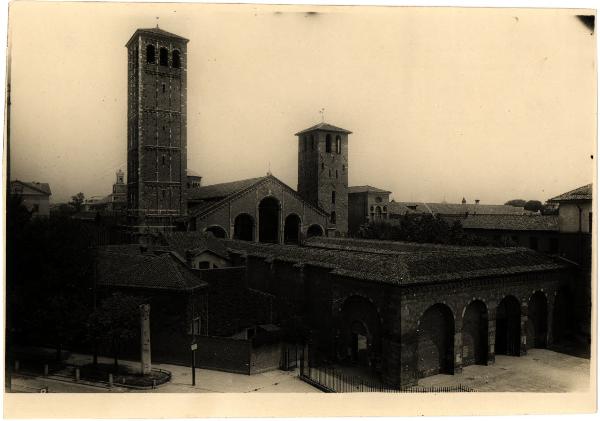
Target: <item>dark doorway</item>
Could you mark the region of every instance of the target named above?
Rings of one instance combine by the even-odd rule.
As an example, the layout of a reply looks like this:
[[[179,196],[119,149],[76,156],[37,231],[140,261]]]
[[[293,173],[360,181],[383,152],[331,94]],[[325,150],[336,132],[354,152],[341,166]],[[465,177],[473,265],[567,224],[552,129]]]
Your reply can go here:
[[[310,226],[307,231],[307,236],[308,238],[313,237],[318,237],[323,236],[323,230],[321,227],[321,226],[315,224]]]
[[[463,318],[462,338],[463,352],[463,366],[475,364],[482,365],[487,365],[488,331],[488,317],[486,305],[482,301],[476,300],[469,304],[465,310]]]
[[[222,227],[218,226],[214,225],[216,226],[211,226],[205,229],[207,230],[204,231],[212,233],[215,237],[220,238],[226,238],[227,236],[226,232]]]
[[[374,367],[379,357],[381,349],[380,330],[380,321],[378,311],[374,304],[365,298],[360,296],[350,296],[344,302],[339,321],[340,332],[338,349],[342,358],[354,364],[366,367]]]
[[[423,315],[420,320],[418,331],[418,342],[417,346],[418,364],[419,376],[424,377],[440,373],[453,374],[454,370],[454,320],[452,312],[446,305],[438,303],[430,307]]]
[[[562,287],[556,294],[553,312],[553,321],[552,325],[553,339],[553,343],[559,343],[567,339],[571,329],[571,324],[569,308],[569,304],[571,301],[568,288]]]
[[[547,300],[545,295],[542,291],[537,291],[530,297],[528,305],[527,336],[527,343],[529,348],[545,348],[547,344]]]
[[[521,333],[520,324],[520,320],[521,314],[519,301],[513,296],[507,296],[498,304],[496,315],[495,354],[500,354],[516,356],[520,356],[520,337]]]
[[[266,243],[279,243],[279,202],[274,197],[267,197],[260,202],[259,207],[259,241]]]
[[[243,213],[239,215],[235,218],[234,225],[234,239],[242,240],[247,241],[254,241],[254,219],[248,214]]]
[[[369,366],[369,345],[368,332],[365,326],[362,322],[356,321],[352,324],[351,331],[351,356],[352,362],[362,366]]]
[[[286,217],[285,221],[284,230],[284,242],[287,244],[297,244],[299,241],[300,226],[301,222],[299,216],[291,214]]]

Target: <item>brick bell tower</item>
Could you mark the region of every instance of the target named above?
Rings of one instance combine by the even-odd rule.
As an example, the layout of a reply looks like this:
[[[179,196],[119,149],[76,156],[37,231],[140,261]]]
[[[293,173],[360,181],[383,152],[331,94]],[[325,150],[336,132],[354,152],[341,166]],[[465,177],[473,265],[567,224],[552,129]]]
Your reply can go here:
[[[323,122],[295,134],[298,138],[298,192],[305,200],[318,206],[331,214],[328,226],[328,235],[333,236],[337,235],[346,236],[348,231],[348,135],[353,132]]]
[[[187,125],[186,114],[187,92],[187,39],[157,28],[137,29],[126,45],[128,52],[128,81],[127,206],[128,223],[135,231],[154,230],[171,230],[187,216],[186,178],[187,156]]]

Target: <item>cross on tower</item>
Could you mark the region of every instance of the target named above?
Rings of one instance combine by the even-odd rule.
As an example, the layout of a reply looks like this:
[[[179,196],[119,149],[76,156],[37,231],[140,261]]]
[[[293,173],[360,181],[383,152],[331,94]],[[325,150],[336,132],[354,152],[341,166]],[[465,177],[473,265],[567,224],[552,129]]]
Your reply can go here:
[[[321,115],[322,122],[324,123],[325,119],[325,108],[322,108],[319,112]]]
[[[159,23],[159,18],[157,15],[156,20],[156,28],[159,28],[159,24],[158,21]]]

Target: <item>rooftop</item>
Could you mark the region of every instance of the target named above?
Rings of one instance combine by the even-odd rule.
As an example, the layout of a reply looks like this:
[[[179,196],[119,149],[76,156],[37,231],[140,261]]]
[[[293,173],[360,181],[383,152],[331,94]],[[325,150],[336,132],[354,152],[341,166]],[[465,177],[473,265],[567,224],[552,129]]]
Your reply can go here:
[[[271,260],[280,260],[329,268],[335,274],[372,282],[386,283],[401,286],[485,277],[501,276],[522,273],[562,269],[568,266],[561,261],[525,248],[466,247],[365,240],[317,237],[308,240],[305,246],[296,246],[256,243],[231,240],[222,240],[231,251],[251,256],[253,255]]]
[[[210,251],[217,255],[227,258],[228,255],[226,247],[211,234],[202,232],[191,232],[168,232],[160,233],[161,241],[169,250],[178,253],[181,257],[185,259],[188,253],[200,253],[204,251]]]
[[[496,215],[518,215],[531,214],[532,212],[526,210],[522,207],[517,207],[506,205],[467,204],[436,203],[414,202],[390,202],[388,208],[388,212],[393,214],[395,213],[402,214],[406,213],[405,210],[407,208],[416,213],[425,213],[447,215],[463,215],[467,214]]]
[[[259,177],[211,185],[208,185],[189,190],[188,200],[195,201],[201,201],[215,199],[220,199],[245,189],[266,178],[266,177]]]
[[[185,38],[180,36],[161,29],[157,26],[153,28],[141,28],[137,29],[129,40],[125,45],[129,45],[131,41],[135,38],[138,33],[144,33],[153,35],[157,35],[163,37],[171,38],[175,38],[185,42],[186,43],[190,41]]]
[[[97,269],[98,277],[98,285],[104,286],[183,291],[190,290],[208,285],[169,252],[155,253],[151,251],[145,251],[138,245],[119,245],[99,248]]]
[[[593,197],[593,184],[589,184],[575,189],[552,198],[548,201],[555,202],[578,201],[591,201]]]
[[[321,131],[325,131],[336,132],[347,134],[351,134],[352,132],[348,130],[323,122],[320,123],[313,126],[303,130],[295,134],[297,136],[306,133],[319,130]]]
[[[11,187],[12,187],[16,184],[20,184],[28,187],[41,193],[42,194],[50,196],[51,192],[50,187],[48,183],[43,183],[32,181],[34,182],[26,182],[19,180],[15,180],[11,181]]]
[[[367,192],[380,193],[392,193],[389,191],[377,188],[372,186],[366,185],[363,186],[352,186],[348,187],[348,192],[349,194],[354,193],[363,193]]]
[[[521,231],[558,231],[558,215],[544,215],[532,214],[530,215],[470,215],[460,221],[464,229],[471,229],[502,230]]]

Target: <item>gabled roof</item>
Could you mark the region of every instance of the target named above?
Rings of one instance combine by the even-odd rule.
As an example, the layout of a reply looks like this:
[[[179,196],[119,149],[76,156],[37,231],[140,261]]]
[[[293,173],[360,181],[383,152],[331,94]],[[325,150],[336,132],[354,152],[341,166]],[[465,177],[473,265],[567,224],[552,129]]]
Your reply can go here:
[[[318,130],[322,131],[326,131],[337,132],[347,134],[351,134],[352,132],[348,130],[328,124],[328,123],[323,122],[301,131],[295,134],[297,136],[306,133]]]
[[[218,184],[203,186],[189,190],[188,195],[188,201],[200,201],[223,198],[237,192],[245,189],[267,178],[267,176],[259,177]]]
[[[15,185],[16,184],[20,184],[27,187],[37,191],[41,193],[42,194],[50,196],[51,195],[51,191],[48,183],[30,182],[26,182],[18,180],[14,180],[12,181],[11,182],[11,187]]]
[[[189,231],[191,232],[168,232],[160,233],[163,245],[172,251],[176,252],[185,259],[188,253],[197,254],[205,251],[209,251],[224,258],[229,258],[226,248],[222,242],[217,239],[210,233],[198,232]]]
[[[165,31],[157,27],[153,28],[141,28],[137,29],[126,44],[126,46],[130,44],[133,39],[140,33],[144,33],[148,34],[157,35],[163,37],[171,38],[175,38],[185,42],[186,43],[190,41],[185,38],[175,34]]]
[[[197,216],[203,216],[221,207],[239,195],[253,189],[270,180],[280,185],[299,200],[303,201],[306,206],[311,208],[325,216],[329,215],[326,211],[306,201],[293,189],[274,176],[270,174],[267,176],[213,185],[190,190],[188,194],[188,200],[193,203],[198,205],[189,211],[190,215]]]
[[[363,185],[365,186],[352,186],[348,187],[348,192],[349,194],[354,193],[363,193],[367,192],[372,193],[392,193],[389,191],[385,190],[374,187],[367,185]]]
[[[460,220],[463,228],[468,229],[501,230],[514,231],[558,231],[558,215],[543,215],[534,214],[530,215],[472,215]]]
[[[397,209],[401,210],[406,207],[417,213],[427,213],[435,215],[463,215],[467,214],[498,215],[516,215],[531,214],[532,212],[527,211],[522,207],[515,207],[507,205],[464,204],[437,203],[413,202],[391,202],[389,208],[389,213],[393,213]],[[392,203],[398,204],[392,206]]]
[[[591,201],[593,196],[593,184],[590,184],[583,186],[549,199],[550,202],[580,201]]]
[[[123,245],[121,246],[109,246],[98,249],[97,279],[98,285],[108,287],[124,287],[148,289],[156,289],[180,291],[186,291],[209,285],[203,281],[174,256],[170,253],[155,254],[149,251],[143,252],[139,245]]]

